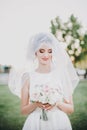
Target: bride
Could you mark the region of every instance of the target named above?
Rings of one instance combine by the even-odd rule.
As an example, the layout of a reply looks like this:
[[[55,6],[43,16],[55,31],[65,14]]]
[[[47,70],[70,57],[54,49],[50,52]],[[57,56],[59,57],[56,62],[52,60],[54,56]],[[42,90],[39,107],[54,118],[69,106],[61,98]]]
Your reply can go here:
[[[70,113],[74,112],[73,95],[74,90],[77,85],[79,80],[74,68],[67,53],[62,45],[62,43],[59,43],[55,37],[51,34],[47,33],[40,33],[33,36],[30,40],[30,41],[28,49],[28,57],[29,61],[34,61],[34,59],[37,63],[37,67],[33,70],[30,72],[23,73],[22,78],[21,97],[21,113],[23,114],[27,114],[28,116],[24,124],[23,129],[24,130],[72,130],[71,124],[67,114],[72,114]],[[52,90],[52,94],[50,91],[50,94],[46,97],[50,90]],[[45,94],[44,93],[44,89],[45,91],[46,89]]]

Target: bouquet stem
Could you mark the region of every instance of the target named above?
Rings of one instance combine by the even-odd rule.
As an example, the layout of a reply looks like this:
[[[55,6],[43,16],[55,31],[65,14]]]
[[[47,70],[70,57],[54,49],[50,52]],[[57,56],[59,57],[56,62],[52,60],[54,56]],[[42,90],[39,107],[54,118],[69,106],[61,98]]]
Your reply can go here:
[[[41,118],[42,119],[45,121],[49,120],[48,119],[47,115],[46,110],[42,109],[42,113]]]

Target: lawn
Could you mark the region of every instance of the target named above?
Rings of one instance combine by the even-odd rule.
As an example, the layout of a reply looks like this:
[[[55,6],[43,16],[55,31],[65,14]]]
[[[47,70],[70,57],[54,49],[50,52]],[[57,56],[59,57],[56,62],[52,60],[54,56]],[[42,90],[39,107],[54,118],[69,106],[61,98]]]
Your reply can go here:
[[[23,126],[24,122],[26,118],[26,116],[21,115],[20,110],[20,100],[19,98],[15,96],[9,91],[8,86],[4,85],[0,85],[0,130],[21,130]],[[80,81],[79,85],[78,86],[75,91],[74,95],[72,96],[74,96],[74,100],[75,112],[73,114],[69,115],[69,117],[71,121],[73,129],[74,130],[86,130],[87,128],[87,111],[86,113],[87,107],[87,80],[83,80],[85,81]]]

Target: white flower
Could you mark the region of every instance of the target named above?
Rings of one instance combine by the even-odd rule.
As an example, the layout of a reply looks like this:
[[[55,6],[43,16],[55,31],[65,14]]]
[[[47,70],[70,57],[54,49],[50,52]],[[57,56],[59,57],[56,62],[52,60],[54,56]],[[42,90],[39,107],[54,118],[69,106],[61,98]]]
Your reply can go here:
[[[68,52],[70,55],[74,54],[74,51],[73,50],[69,50]]]
[[[82,37],[85,33],[86,31],[86,30],[82,28],[77,31]]]
[[[67,27],[71,29],[72,27],[72,23],[70,21],[67,25]]]
[[[67,44],[69,45],[70,43],[73,39],[74,38],[70,35],[66,35],[65,38]]]
[[[30,98],[31,101],[34,102],[38,101],[44,103],[42,104],[47,103],[48,103],[52,105],[54,105],[58,100],[62,99],[63,96],[61,92],[60,93],[61,89],[59,87],[59,89],[55,87],[53,86],[55,85],[50,85],[50,86],[43,84],[45,85],[41,84],[43,85],[35,85],[35,87],[33,91],[32,92],[34,93],[31,93]],[[43,108],[42,111],[41,118],[46,121],[48,120],[48,118],[45,110]]]
[[[75,43],[74,44],[75,48],[78,48],[80,46],[80,42],[79,39],[75,39]]]
[[[32,94],[31,93],[31,98],[30,96],[31,101],[39,101],[39,102],[52,104],[52,105],[56,103],[59,98],[62,98],[62,94],[60,94],[58,89],[56,88],[52,88],[52,86],[49,87],[48,85],[38,85],[40,86],[36,85],[34,90]]]
[[[56,33],[56,36],[58,40],[62,42],[63,40],[64,42],[63,34],[64,33],[60,30],[59,29]]]

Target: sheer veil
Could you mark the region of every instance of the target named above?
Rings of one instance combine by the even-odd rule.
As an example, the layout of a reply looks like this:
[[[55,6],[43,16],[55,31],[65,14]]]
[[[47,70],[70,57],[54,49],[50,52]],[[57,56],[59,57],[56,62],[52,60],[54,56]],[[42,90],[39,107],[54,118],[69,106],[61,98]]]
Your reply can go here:
[[[55,70],[55,75],[56,79],[58,78],[60,79],[63,93],[65,99],[68,100],[70,95],[73,94],[74,91],[79,81],[79,79],[74,67],[69,56],[66,51],[63,45],[63,43],[58,42],[58,40],[50,33],[45,33],[41,32],[43,33],[39,33],[31,37],[27,50],[27,57],[29,62],[33,67],[34,70],[38,64],[37,59],[35,57],[35,53],[40,47],[43,43],[44,43],[52,47],[52,61],[51,68]],[[8,85],[11,91],[11,92],[20,97],[20,92],[24,82],[25,82],[25,80],[29,78],[29,72],[27,71],[17,72],[13,69],[12,69],[9,75],[9,81]]]

